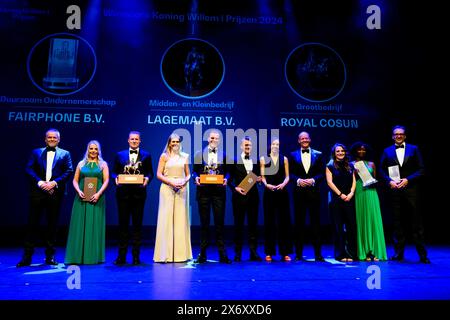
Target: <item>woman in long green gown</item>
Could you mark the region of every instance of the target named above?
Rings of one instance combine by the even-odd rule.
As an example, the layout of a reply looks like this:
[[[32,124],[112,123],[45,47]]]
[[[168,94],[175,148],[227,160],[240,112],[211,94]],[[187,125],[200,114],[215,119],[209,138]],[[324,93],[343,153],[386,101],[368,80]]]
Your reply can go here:
[[[83,160],[78,163],[73,180],[73,185],[77,193],[74,200],[71,217],[65,259],[65,264],[96,264],[105,262],[105,201],[104,192],[108,185],[109,177],[109,169],[107,163],[102,159],[101,152],[101,147],[98,141],[93,140],[88,143],[86,152]],[[84,193],[84,185],[87,177],[94,178],[97,180],[96,192],[88,198]]]
[[[386,247],[379,199],[375,184],[364,187],[361,179],[358,173],[357,177],[355,195],[356,222],[357,226],[357,246],[358,258],[362,261],[372,261],[387,260]],[[376,169],[374,163],[365,159],[369,148],[368,145],[362,142],[358,142],[352,145],[351,150],[353,156],[355,160],[354,163],[358,161],[362,161],[372,176],[376,178]]]

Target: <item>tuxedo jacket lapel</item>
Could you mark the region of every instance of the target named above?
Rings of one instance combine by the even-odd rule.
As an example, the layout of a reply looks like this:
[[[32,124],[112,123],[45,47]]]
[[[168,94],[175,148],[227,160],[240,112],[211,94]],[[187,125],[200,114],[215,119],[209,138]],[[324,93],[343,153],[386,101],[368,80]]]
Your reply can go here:
[[[317,158],[316,153],[315,154],[314,150],[311,149],[311,162],[310,167],[314,166],[315,162]]]
[[[400,165],[397,155],[395,146],[392,146],[391,149],[391,158],[394,159],[395,163],[400,166]]]
[[[298,161],[300,165],[301,171],[302,169],[303,174],[306,174],[306,170],[302,160],[302,154],[300,149],[298,152],[297,150],[298,156]],[[313,156],[311,153],[311,161],[310,168],[313,164]]]
[[[403,165],[404,166],[410,157],[411,155],[411,149],[412,148],[408,147],[408,145],[405,145],[405,152],[404,156]]]
[[[247,172],[247,171],[244,164],[242,163],[238,163],[237,166],[238,171],[242,174],[245,174],[246,176]]]
[[[47,169],[47,155],[46,148],[42,148],[40,159],[41,163],[41,167],[43,168],[44,172],[45,173]],[[59,158],[61,151],[57,148],[55,152],[55,154],[52,165],[52,170],[54,169],[57,162]]]
[[[311,153],[311,163],[309,167],[309,170],[311,170],[311,168],[315,165],[317,158],[317,156],[313,149],[310,149]]]
[[[57,162],[60,156],[61,151],[57,148],[55,152],[54,160],[53,161],[52,166],[52,170],[54,169]]]
[[[47,167],[46,160],[46,155],[45,148],[42,148],[41,151],[41,153],[39,158],[40,164],[39,164],[42,169],[43,167],[44,173],[46,170],[46,165]]]

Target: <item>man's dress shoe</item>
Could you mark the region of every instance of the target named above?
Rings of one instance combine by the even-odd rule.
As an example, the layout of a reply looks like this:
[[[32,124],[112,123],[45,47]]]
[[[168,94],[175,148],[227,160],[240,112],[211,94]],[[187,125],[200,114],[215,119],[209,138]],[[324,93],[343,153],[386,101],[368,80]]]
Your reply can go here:
[[[295,261],[305,261],[302,256],[297,255],[294,260]]]
[[[205,263],[207,262],[207,258],[206,255],[200,254],[199,254],[197,258],[194,262],[195,263],[202,264],[200,263]]]
[[[250,256],[250,261],[262,261],[263,259],[256,253],[252,253]]]
[[[392,261],[402,261],[404,260],[404,256],[399,254],[396,254],[389,259]]]
[[[133,261],[132,264],[135,265],[140,265],[141,263],[140,259],[138,258],[140,257],[133,257]]]
[[[45,264],[50,265],[58,265],[58,263],[55,259],[54,256],[50,256],[45,259]]]
[[[121,256],[119,256],[113,263],[116,265],[122,265],[126,264],[126,258]]]
[[[429,264],[432,262],[426,257],[421,257],[420,260],[420,262],[425,264]]]
[[[234,261],[237,262],[241,262],[242,260],[240,255],[236,255],[234,258]]]
[[[323,256],[316,256],[315,259],[316,262],[325,262],[325,260]]]
[[[31,257],[26,257],[22,258],[22,260],[18,262],[16,266],[17,268],[21,267],[30,266],[31,264]]]
[[[231,264],[232,262],[227,256],[223,255],[224,256],[220,256],[219,261],[220,263]]]

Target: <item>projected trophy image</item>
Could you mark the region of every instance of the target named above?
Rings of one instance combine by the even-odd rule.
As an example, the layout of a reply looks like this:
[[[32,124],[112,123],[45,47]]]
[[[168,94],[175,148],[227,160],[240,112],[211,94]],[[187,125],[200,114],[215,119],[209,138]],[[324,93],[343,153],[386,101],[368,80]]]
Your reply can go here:
[[[197,48],[194,46],[188,53],[186,59],[184,69],[184,73],[186,85],[186,89],[185,90],[186,94],[190,96],[193,89],[200,88],[202,83],[203,78],[203,70],[205,62],[205,58],[203,53],[197,51]]]
[[[76,74],[78,48],[79,40],[75,39],[52,38],[50,42],[50,46],[48,58],[48,68],[47,75],[43,80],[43,87],[47,89],[77,89],[79,85],[79,79]]]
[[[176,94],[185,98],[199,98],[207,96],[214,92],[220,85],[223,79],[225,69],[223,60],[220,54],[216,48],[207,42],[199,39],[186,39],[177,42],[170,47],[165,53],[162,59],[161,66],[161,73],[164,82],[169,89]]]
[[[97,61],[94,49],[87,40],[77,35],[65,33],[49,34],[37,42],[30,50],[27,61],[27,69],[28,75],[32,83],[40,90],[48,94],[60,96],[71,95],[84,89],[92,80],[96,72]]]
[[[324,45],[317,43],[308,43],[298,47],[291,52],[286,62],[285,69],[286,80],[293,91],[303,99],[314,102],[321,102],[330,100],[337,96],[342,90],[345,84],[346,76],[345,66],[339,55],[332,49]]]

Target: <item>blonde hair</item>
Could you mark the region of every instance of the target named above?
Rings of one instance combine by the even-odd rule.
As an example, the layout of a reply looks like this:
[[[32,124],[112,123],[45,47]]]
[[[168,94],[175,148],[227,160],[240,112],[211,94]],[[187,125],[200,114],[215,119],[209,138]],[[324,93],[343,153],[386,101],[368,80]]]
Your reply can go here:
[[[89,146],[92,144],[96,145],[98,149],[98,160],[97,162],[99,167],[102,168],[102,167],[105,162],[102,157],[101,147],[100,143],[96,140],[92,140],[88,142],[85,154],[83,158],[80,163],[82,167],[83,166],[86,165],[88,161],[89,151]]]

